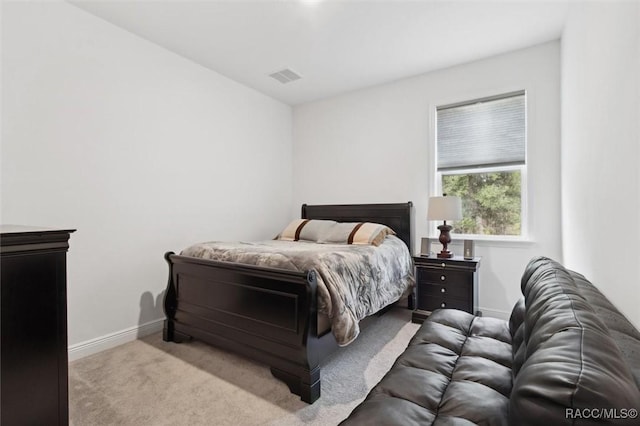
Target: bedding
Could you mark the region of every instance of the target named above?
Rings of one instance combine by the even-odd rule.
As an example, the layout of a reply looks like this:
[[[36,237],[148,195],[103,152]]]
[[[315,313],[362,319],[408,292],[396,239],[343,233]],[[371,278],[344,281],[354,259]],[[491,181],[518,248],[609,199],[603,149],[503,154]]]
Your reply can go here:
[[[403,241],[392,235],[387,235],[379,246],[370,245],[324,244],[302,241],[272,240],[257,242],[208,242],[196,244],[183,250],[181,255],[206,259],[298,271],[315,270],[317,275],[318,310],[330,319],[332,331],[339,346],[345,346],[352,342],[359,334],[359,320],[376,312],[399,299],[411,290],[414,284],[412,260],[407,247]]]

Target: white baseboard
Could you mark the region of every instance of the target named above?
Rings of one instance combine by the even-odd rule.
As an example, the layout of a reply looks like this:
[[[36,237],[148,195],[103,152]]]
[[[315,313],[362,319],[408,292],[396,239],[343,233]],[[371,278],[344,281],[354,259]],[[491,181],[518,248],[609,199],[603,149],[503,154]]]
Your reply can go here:
[[[69,346],[68,351],[68,358],[69,362],[74,361],[135,340],[144,336],[158,332],[162,330],[164,319],[159,319],[147,323],[83,342]],[[506,320],[510,318],[511,312],[480,307],[478,308],[484,316],[494,317]]]
[[[136,326],[117,332],[69,346],[68,351],[68,358],[69,362],[112,348],[162,330],[164,318]]]
[[[480,307],[479,306],[479,311],[481,311],[483,316],[493,317],[505,320],[509,320],[511,315],[511,312]]]

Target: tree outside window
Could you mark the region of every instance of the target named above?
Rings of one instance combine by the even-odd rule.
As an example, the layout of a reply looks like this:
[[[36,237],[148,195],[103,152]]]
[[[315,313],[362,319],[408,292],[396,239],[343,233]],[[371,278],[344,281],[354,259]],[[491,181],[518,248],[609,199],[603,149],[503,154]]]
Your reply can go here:
[[[462,200],[463,219],[454,223],[453,232],[461,234],[521,236],[521,174],[519,170],[482,173],[452,174],[442,176],[442,192],[448,195],[458,195]]]

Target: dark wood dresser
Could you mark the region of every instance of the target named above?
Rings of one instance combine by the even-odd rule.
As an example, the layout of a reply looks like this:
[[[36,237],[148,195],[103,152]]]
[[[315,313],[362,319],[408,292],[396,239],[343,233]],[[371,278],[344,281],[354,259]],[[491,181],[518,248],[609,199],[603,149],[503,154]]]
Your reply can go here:
[[[474,314],[478,314],[478,270],[481,258],[465,259],[459,255],[448,259],[422,256],[414,256],[416,273],[417,309],[413,312],[412,321],[421,324],[433,310],[441,308],[450,308],[462,310]]]
[[[0,422],[3,426],[22,425],[68,425],[68,363],[67,340],[66,256],[70,234],[75,230],[60,230],[8,225],[1,225],[0,230],[1,275],[0,372]]]

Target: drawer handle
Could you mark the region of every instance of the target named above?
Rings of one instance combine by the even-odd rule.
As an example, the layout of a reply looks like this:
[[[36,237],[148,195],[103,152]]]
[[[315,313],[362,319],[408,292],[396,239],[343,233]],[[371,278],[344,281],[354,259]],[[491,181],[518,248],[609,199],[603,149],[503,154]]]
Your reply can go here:
[[[440,281],[445,281],[446,277],[445,275],[441,275],[440,279],[442,280]]]
[[[446,293],[446,289],[444,288],[442,288],[441,291],[442,293]]]
[[[441,308],[445,308],[446,307],[446,303],[442,302],[444,303],[441,303]]]
[[[441,265],[442,268],[445,268],[446,266],[445,262],[444,264],[443,262]]]

